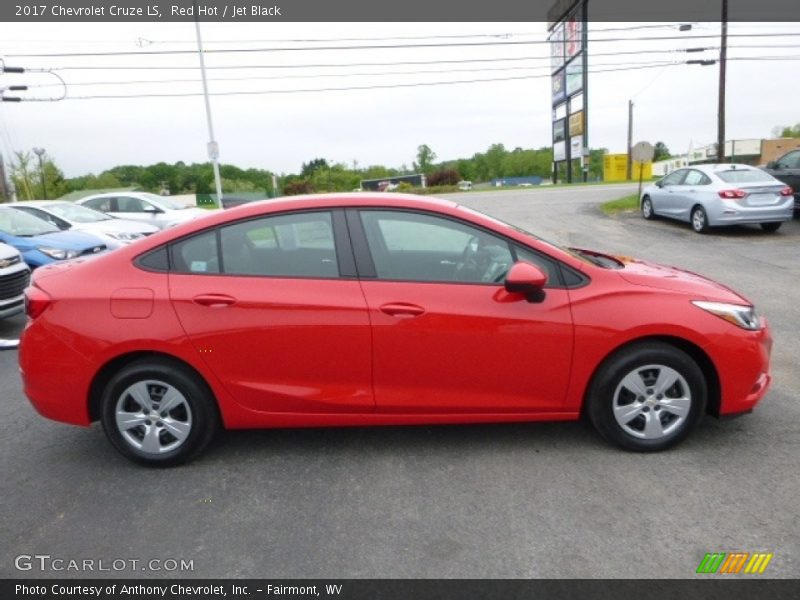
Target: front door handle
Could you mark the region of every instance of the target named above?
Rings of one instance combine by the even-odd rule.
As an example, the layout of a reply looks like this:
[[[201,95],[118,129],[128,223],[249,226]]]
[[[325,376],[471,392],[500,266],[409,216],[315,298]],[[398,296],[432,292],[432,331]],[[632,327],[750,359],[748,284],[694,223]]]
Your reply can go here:
[[[380,306],[380,310],[386,314],[393,316],[417,316],[422,315],[425,311],[423,307],[408,303],[397,302],[395,303],[388,303]]]
[[[192,301],[196,304],[207,307],[218,308],[229,306],[235,304],[236,300],[234,297],[222,294],[202,294],[197,296],[193,297]]]

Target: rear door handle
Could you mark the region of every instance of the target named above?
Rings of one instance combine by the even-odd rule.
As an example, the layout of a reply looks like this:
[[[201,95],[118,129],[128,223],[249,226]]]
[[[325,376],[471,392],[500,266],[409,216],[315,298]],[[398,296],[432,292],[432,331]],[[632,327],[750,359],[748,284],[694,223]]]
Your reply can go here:
[[[219,308],[229,306],[235,304],[236,300],[234,297],[222,294],[203,294],[196,296],[192,299],[195,304],[215,308]]]
[[[380,310],[386,314],[393,316],[419,316],[425,312],[424,308],[417,305],[406,303],[398,302],[396,303],[388,303],[380,306]]]

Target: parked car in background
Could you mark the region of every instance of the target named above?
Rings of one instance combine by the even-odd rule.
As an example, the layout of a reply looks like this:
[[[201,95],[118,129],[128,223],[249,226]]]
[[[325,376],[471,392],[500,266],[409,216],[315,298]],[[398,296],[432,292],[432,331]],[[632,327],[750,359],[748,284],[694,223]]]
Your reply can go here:
[[[10,317],[24,311],[24,289],[28,286],[30,279],[30,268],[22,259],[21,254],[14,247],[4,243],[0,243],[0,319]]]
[[[26,294],[29,322],[21,338],[19,360],[26,396],[44,417],[85,426],[99,419],[112,445],[128,458],[149,465],[171,465],[193,458],[209,443],[218,427],[237,428],[499,422],[590,419],[605,439],[633,451],[663,451],[684,439],[706,412],[719,416],[751,411],[769,389],[771,336],[766,322],[747,299],[726,287],[676,268],[586,250],[560,248],[512,226],[452,202],[402,194],[352,193],[273,200],[221,211],[67,269],[56,264],[35,272]]]
[[[110,215],[114,217],[134,220],[146,223],[163,229],[209,214],[208,210],[192,207],[188,207],[173,200],[166,196],[161,196],[145,192],[127,192],[123,193],[106,193],[87,196],[77,201],[77,203]]]
[[[768,163],[764,169],[769,174],[789,186],[793,189],[795,201],[794,206],[795,211],[800,211],[800,149],[795,149],[785,154],[776,160]]]
[[[29,201],[6,204],[8,206],[47,221],[62,230],[84,231],[95,235],[104,241],[108,249],[114,249],[160,230],[155,226],[141,222],[117,218],[81,205],[69,202],[55,200],[53,201]]]
[[[24,260],[32,269],[54,262],[82,256],[94,255],[107,250],[106,244],[95,235],[78,231],[62,231],[54,225],[30,214],[5,206],[0,206],[0,241],[15,247],[21,254]]]
[[[640,200],[641,213],[646,220],[661,216],[689,222],[696,232],[704,233],[711,227],[744,224],[759,224],[765,231],[772,232],[777,231],[783,222],[792,219],[794,202],[792,188],[760,169],[743,164],[706,164],[678,169],[643,190]]]

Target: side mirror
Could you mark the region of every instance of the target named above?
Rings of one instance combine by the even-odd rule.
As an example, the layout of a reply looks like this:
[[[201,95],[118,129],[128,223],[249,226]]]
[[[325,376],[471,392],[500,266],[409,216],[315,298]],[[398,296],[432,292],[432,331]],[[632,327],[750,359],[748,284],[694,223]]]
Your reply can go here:
[[[513,265],[509,271],[505,281],[505,289],[510,293],[516,293],[524,295],[529,302],[539,302],[543,301],[545,296],[544,287],[547,281],[547,275],[538,267],[532,264],[525,262],[518,262]]]
[[[659,188],[663,188],[664,185],[663,180],[659,180],[655,182],[655,185]]]
[[[155,214],[163,211],[160,210],[156,207],[149,204],[144,204],[143,208],[143,212]]]
[[[766,164],[766,168],[775,170],[780,168],[779,163],[776,161],[771,161]]]

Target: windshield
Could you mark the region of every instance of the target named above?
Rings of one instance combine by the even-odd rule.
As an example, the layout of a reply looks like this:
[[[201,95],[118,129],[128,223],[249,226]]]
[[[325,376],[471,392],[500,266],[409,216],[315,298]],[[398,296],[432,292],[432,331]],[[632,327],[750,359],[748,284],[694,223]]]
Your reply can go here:
[[[44,220],[19,210],[5,208],[0,210],[0,230],[8,234],[20,237],[29,237],[49,233],[60,232],[58,228]]]
[[[754,169],[732,169],[723,171],[717,171],[716,174],[722,180],[729,183],[761,183],[774,182],[773,177],[763,171]]]
[[[68,203],[60,203],[41,207],[57,216],[69,221],[77,223],[88,223],[111,220],[112,218],[98,211],[79,205]]]
[[[161,196],[149,193],[143,193],[142,196],[146,197],[146,199],[152,202],[161,208],[165,208],[171,210],[182,210],[188,208],[188,207],[171,199],[166,196]]]

